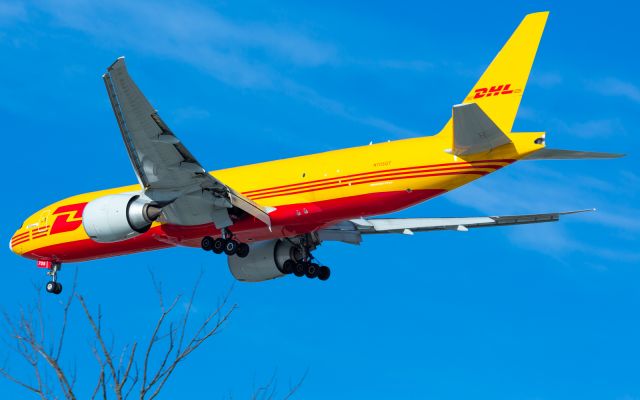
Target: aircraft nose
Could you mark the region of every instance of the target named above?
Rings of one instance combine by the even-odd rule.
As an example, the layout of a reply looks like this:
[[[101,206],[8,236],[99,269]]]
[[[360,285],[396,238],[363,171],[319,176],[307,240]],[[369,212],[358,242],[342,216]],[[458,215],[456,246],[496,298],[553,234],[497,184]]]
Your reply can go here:
[[[23,249],[23,243],[29,241],[29,230],[19,230],[15,232],[10,241],[9,246],[12,252],[19,255],[23,254],[22,247]]]

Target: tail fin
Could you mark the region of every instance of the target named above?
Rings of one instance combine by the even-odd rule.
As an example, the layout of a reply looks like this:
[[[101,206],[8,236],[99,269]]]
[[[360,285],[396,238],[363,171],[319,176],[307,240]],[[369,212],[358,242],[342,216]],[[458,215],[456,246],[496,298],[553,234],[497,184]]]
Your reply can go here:
[[[469,93],[462,103],[476,103],[501,131],[507,134],[511,133],[513,124],[529,75],[546,22],[549,12],[540,12],[527,15]],[[442,132],[452,132],[452,120],[449,120]]]

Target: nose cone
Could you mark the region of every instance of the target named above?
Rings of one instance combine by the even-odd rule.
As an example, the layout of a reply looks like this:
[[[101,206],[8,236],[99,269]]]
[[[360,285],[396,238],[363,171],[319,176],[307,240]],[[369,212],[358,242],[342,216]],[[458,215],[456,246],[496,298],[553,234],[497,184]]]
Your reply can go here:
[[[29,230],[18,230],[13,236],[9,244],[11,251],[21,256],[24,252],[23,248],[25,243],[29,241]]]

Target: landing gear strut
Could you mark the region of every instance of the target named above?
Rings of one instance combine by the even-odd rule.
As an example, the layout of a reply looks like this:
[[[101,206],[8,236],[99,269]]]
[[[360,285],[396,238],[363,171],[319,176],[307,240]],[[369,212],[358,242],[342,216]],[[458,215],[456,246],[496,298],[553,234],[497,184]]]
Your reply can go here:
[[[224,228],[222,231],[222,237],[214,239],[210,236],[206,236],[201,240],[201,247],[206,251],[212,251],[216,254],[220,254],[224,253],[229,256],[236,255],[241,258],[245,257],[249,254],[250,248],[248,244],[237,241],[233,239],[234,235],[228,229]]]
[[[45,288],[48,293],[59,294],[62,292],[62,285],[57,280],[57,273],[61,268],[61,263],[49,262],[49,265],[47,273],[52,279],[46,284]]]

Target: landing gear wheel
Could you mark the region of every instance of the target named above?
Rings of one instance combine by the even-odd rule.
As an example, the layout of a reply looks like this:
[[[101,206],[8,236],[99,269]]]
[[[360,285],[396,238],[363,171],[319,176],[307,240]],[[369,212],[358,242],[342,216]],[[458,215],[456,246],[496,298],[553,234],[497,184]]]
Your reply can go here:
[[[331,272],[329,267],[325,266],[320,266],[318,269],[318,271],[317,276],[319,280],[324,281],[328,280],[330,276]]]
[[[307,277],[311,279],[317,277],[318,273],[319,266],[317,264],[313,263],[306,263],[305,267],[304,272]]]
[[[226,240],[221,238],[218,238],[214,240],[212,247],[212,251],[216,254],[221,254],[224,250]]]
[[[305,264],[307,263],[303,262],[298,262],[300,263],[296,263],[293,269],[293,274],[298,277],[300,277],[304,276],[306,267]]]
[[[239,243],[237,246],[237,248],[236,253],[238,257],[243,258],[247,257],[250,251],[250,248],[248,244],[244,243]]]
[[[212,250],[214,245],[214,240],[213,238],[209,236],[206,236],[202,238],[201,242],[201,246],[203,250],[208,251]]]
[[[46,291],[50,293],[56,294],[60,294],[62,291],[62,286],[59,282],[49,281],[46,285]]]
[[[57,274],[61,269],[61,265],[59,262],[49,261],[48,260],[44,261],[39,260],[37,265],[48,268],[46,274],[52,279],[46,284],[45,288],[48,293],[59,294],[62,292],[62,286],[57,280]]]
[[[296,264],[293,260],[289,259],[284,262],[283,265],[281,272],[285,274],[289,274],[293,273]]]
[[[238,247],[238,242],[232,239],[228,239],[230,240],[226,240],[226,242],[224,246],[224,253],[230,256],[236,254]]]

